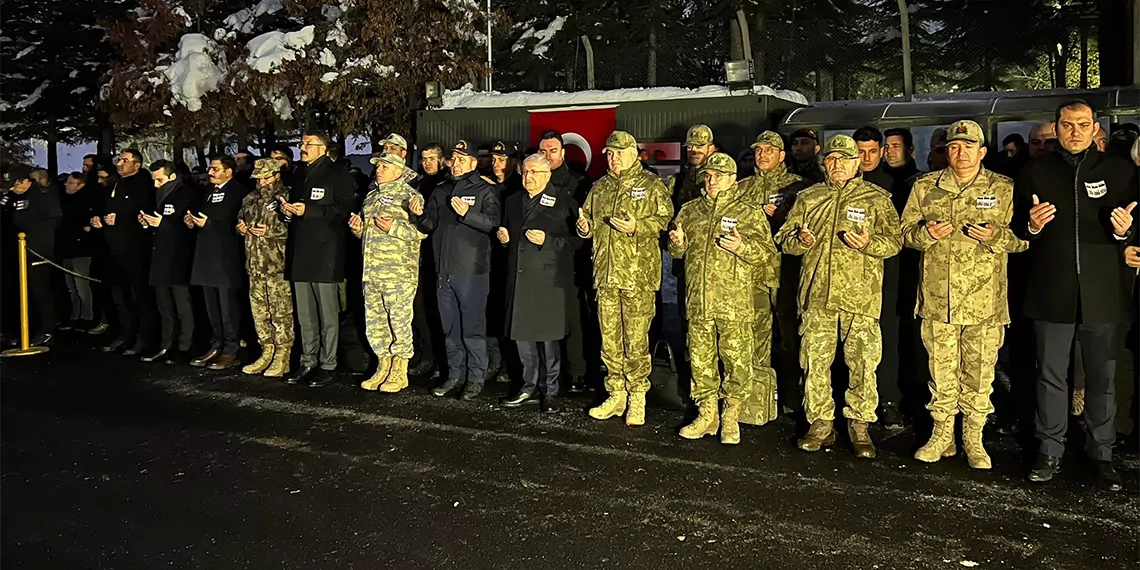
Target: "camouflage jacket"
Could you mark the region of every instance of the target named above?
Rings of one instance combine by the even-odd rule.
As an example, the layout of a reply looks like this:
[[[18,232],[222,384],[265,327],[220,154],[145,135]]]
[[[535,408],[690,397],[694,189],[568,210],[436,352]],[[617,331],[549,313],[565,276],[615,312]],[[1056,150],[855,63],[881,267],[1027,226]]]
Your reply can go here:
[[[742,193],[742,198],[763,214],[768,219],[772,233],[780,228],[794,202],[799,191],[807,186],[800,177],[787,171],[786,165],[782,163],[770,172],[757,171],[754,175],[744,179],[739,182]],[[780,280],[780,263],[774,263],[769,266],[765,272],[758,272],[755,276],[756,283],[771,288],[777,288]],[[769,218],[763,211],[763,207],[769,204],[776,205],[776,213]]]
[[[665,185],[671,196],[675,211],[682,205],[702,196],[703,186],[703,180],[699,173],[699,168],[686,164],[681,171],[668,177]]]
[[[685,242],[681,247],[669,242],[669,252],[675,258],[684,258],[686,265],[686,311],[688,320],[723,319],[733,321],[750,321],[754,320],[753,303],[754,274],[768,274],[768,267],[779,264],[779,257],[764,213],[748,202],[740,187],[735,184],[714,198],[704,195],[685,204],[677,215],[675,224],[685,233]],[[718,246],[718,238],[735,230],[743,239],[735,253]]]
[[[776,242],[786,254],[803,255],[798,296],[800,314],[815,308],[845,311],[879,319],[882,300],[883,260],[897,254],[903,246],[898,215],[886,191],[857,177],[841,188],[826,182],[814,185],[801,192],[789,213],[786,223],[776,234]],[[861,250],[852,249],[841,240],[840,233],[848,231],[857,232],[866,227],[870,242]],[[815,237],[815,244],[809,248],[797,238],[800,228],[806,225]]]
[[[915,314],[924,318],[957,325],[1006,324],[1010,322],[1007,293],[1007,254],[1025,251],[1029,242],[1018,239],[1009,227],[1013,211],[1013,188],[1011,179],[983,168],[973,182],[963,189],[949,169],[923,175],[916,180],[902,216],[904,245],[922,251],[920,281]],[[986,244],[970,238],[963,228],[970,224],[988,223],[995,229],[995,236]],[[956,230],[944,238],[936,241],[925,228],[926,221],[948,221]]]
[[[272,275],[283,278],[285,265],[285,253],[288,228],[278,214],[278,197],[289,198],[289,190],[279,180],[267,186],[261,186],[244,196],[238,218],[248,226],[263,225],[267,228],[264,236],[258,237],[247,231],[245,235],[246,257],[246,270],[251,275]]]
[[[641,168],[639,163],[617,175],[608,173],[595,182],[582,207],[584,217],[590,222],[590,233],[580,237],[592,238],[592,256],[594,264],[594,287],[598,289],[607,288],[647,291],[659,290],[661,275],[661,251],[659,243],[660,235],[672,217],[674,210],[667,190],[659,178]],[[617,231],[608,223],[612,218],[627,219],[631,215],[637,222],[635,233],[631,235]]]
[[[374,186],[365,197],[361,210],[362,230],[353,234],[362,239],[363,255],[363,282],[375,282],[391,278],[401,280],[417,280],[420,254],[420,243],[426,236],[410,220],[408,206],[410,199],[421,196],[402,179]],[[374,222],[376,217],[393,217],[393,224],[386,234]]]

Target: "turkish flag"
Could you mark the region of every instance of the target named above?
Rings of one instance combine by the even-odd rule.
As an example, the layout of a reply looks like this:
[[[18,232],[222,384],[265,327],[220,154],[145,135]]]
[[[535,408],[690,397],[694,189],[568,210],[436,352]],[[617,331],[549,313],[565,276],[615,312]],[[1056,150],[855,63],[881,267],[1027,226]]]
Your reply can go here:
[[[566,161],[581,165],[592,181],[598,178],[606,172],[606,162],[602,154],[602,150],[608,137],[616,128],[616,106],[603,106],[529,110],[529,117],[531,146],[538,146],[542,133],[551,130],[558,131],[562,135],[565,147]]]

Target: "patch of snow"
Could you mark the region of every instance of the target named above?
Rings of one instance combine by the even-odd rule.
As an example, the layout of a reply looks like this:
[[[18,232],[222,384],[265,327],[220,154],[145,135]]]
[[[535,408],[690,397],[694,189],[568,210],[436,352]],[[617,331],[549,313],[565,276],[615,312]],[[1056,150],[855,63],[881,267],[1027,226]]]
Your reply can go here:
[[[88,90],[87,87],[79,87],[71,91],[71,94],[76,95],[82,94]]]
[[[333,82],[341,75],[337,72],[326,72],[320,77],[320,81],[327,84]]]
[[[210,54],[216,50],[216,44],[202,34],[184,34],[179,43],[179,49],[171,65],[159,71],[165,76],[171,87],[173,102],[183,105],[191,112],[200,111],[202,104],[202,96],[215,90],[225,77],[225,62],[215,63]]]
[[[231,40],[236,38],[236,32],[222,28],[217,28],[214,32],[213,36],[215,40],[220,42],[226,40]]]
[[[263,73],[273,73],[284,61],[294,61],[299,55],[303,55],[303,48],[311,44],[314,38],[314,26],[308,25],[297,31],[285,33],[278,31],[267,32],[252,39],[247,44],[250,54],[246,62],[254,69]]]
[[[319,55],[318,62],[322,65],[329,67],[335,67],[337,62],[335,55],[327,48],[323,48]]]
[[[275,114],[284,121],[293,118],[293,110],[289,100],[284,94],[279,92],[264,93],[263,96],[269,104]]]
[[[392,75],[395,71],[395,67],[381,64],[370,54],[362,58],[358,58],[350,59],[345,62],[345,66],[346,70],[353,69],[359,69],[375,73],[383,78]]]
[[[526,40],[533,38],[538,40],[531,52],[537,56],[541,57],[549,50],[549,43],[554,37],[563,27],[566,21],[565,16],[558,16],[544,29],[538,32],[533,28],[528,28],[512,47],[512,52],[516,52],[525,48]]]
[[[44,81],[30,94],[23,100],[15,104],[15,109],[18,110],[26,108],[36,103],[42,96],[43,92],[49,84],[49,81]]]
[[[336,43],[339,47],[343,47],[348,44],[349,39],[343,27],[343,24],[338,20],[332,28],[328,32],[326,36],[326,41],[329,42]]]
[[[739,91],[730,92],[726,86],[712,85],[693,89],[670,87],[583,91],[570,93],[564,92],[538,93],[531,92],[489,93],[475,91],[469,83],[460,89],[445,91],[443,98],[443,108],[549,107],[602,104],[641,101],[712,98],[745,95]],[[778,90],[765,86],[756,86],[753,94],[771,96],[803,105],[809,104],[805,96],[795,91]]]
[[[173,14],[182,18],[184,27],[191,27],[193,24],[193,20],[185,10],[182,6],[177,6],[172,9]]]
[[[223,23],[229,29],[242,33],[252,33],[256,19],[263,15],[276,13],[284,8],[283,0],[261,0],[256,4],[246,8],[226,17]]]
[[[68,77],[72,79],[76,78],[79,74],[79,70],[74,70],[69,73]]]
[[[18,60],[24,57],[30,53],[35,50],[35,49],[39,44],[39,42],[36,42],[21,50],[14,56],[14,60]]]

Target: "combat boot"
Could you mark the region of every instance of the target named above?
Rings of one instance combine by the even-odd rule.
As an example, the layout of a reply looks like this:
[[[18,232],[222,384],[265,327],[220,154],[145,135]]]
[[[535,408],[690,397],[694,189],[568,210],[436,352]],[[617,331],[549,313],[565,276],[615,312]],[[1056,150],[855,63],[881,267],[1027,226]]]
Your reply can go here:
[[[266,370],[270,365],[273,359],[275,352],[275,347],[271,344],[262,344],[262,352],[258,359],[246,366],[242,368],[242,372],[247,375],[260,374]]]
[[[714,399],[709,399],[698,403],[698,416],[689,424],[681,428],[679,432],[680,436],[687,439],[698,439],[707,435],[715,435],[719,428],[720,423],[717,410],[718,402]]]
[[[722,444],[734,445],[740,443],[740,435],[739,418],[741,403],[739,400],[731,399],[725,399],[720,421],[720,440]]]
[[[876,449],[870,436],[868,430],[869,423],[860,420],[848,419],[848,426],[849,437],[851,441],[855,456],[859,458],[875,458],[876,454]]]
[[[963,447],[967,456],[969,467],[976,469],[988,469],[992,467],[991,460],[983,445],[983,430],[986,419],[986,415],[977,415],[973,416],[965,416],[963,424]]]
[[[603,420],[624,414],[627,406],[627,393],[623,391],[619,392],[611,392],[603,403],[596,407],[589,409],[589,415],[593,418],[599,420]]]
[[[387,355],[379,356],[379,362],[376,370],[372,376],[367,380],[361,382],[360,387],[365,390],[374,391],[378,390],[381,384],[385,382],[392,367],[392,357]]]
[[[395,393],[407,387],[409,383],[408,378],[408,360],[401,357],[392,357],[391,364],[391,369],[386,380],[380,386],[380,391],[386,393]]]
[[[929,463],[934,463],[945,457],[953,457],[956,453],[954,434],[954,424],[953,417],[946,421],[935,421],[933,430],[929,441],[915,452],[915,459]]]
[[[797,441],[797,447],[803,451],[814,452],[818,451],[823,447],[829,446],[834,444],[836,440],[836,435],[834,431],[832,421],[819,419],[814,421],[805,435]]]
[[[645,422],[645,416],[646,392],[630,392],[628,396],[628,407],[625,418],[625,422],[627,426],[642,426]]]
[[[274,354],[272,362],[263,374],[265,377],[278,378],[290,372],[291,347],[282,345],[275,348]]]

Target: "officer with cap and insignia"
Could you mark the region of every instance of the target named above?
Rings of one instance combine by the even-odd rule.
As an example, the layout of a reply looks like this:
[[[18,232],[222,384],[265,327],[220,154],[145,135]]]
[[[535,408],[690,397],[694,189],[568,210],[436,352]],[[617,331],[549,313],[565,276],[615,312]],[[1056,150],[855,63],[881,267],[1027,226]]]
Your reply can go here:
[[[447,379],[432,391],[433,395],[442,397],[465,384],[461,399],[472,400],[482,391],[487,365],[486,328],[487,301],[490,287],[491,253],[491,235],[500,224],[500,199],[493,180],[481,175],[477,169],[477,161],[468,142],[460,139],[452,148],[450,165],[452,179],[441,184],[433,193],[430,201],[423,209],[409,207],[414,221],[422,232],[431,234],[433,254],[436,268],[436,293],[446,343],[449,375]]]
[[[829,138],[824,149],[824,162],[828,179],[801,192],[774,240],[787,254],[803,256],[798,300],[801,318],[801,361],[805,375],[805,412],[811,428],[796,446],[811,453],[835,442],[835,405],[832,395],[830,368],[835,355],[837,338],[841,339],[850,377],[843,414],[848,420],[848,430],[856,457],[872,458],[877,454],[867,426],[876,421],[877,393],[876,368],[881,357],[881,338],[878,322],[881,307],[883,260],[899,253],[902,243],[898,215],[886,191],[860,178],[858,148],[851,136],[840,134]]]
[[[717,150],[714,143],[714,137],[711,128],[706,125],[700,124],[692,126],[688,129],[685,137],[686,161],[680,172],[669,176],[666,182],[666,186],[671,193],[675,210],[679,209],[683,204],[693,199],[701,197],[704,183],[700,171],[708,157]]]
[[[990,399],[998,352],[1004,337],[1004,327],[1010,323],[1007,293],[1007,255],[1027,250],[1028,242],[1017,238],[1009,227],[1013,214],[1013,186],[1010,178],[985,169],[981,164],[986,152],[984,132],[976,122],[962,119],[949,126],[946,152],[950,167],[920,176],[915,182],[902,216],[904,245],[922,252],[922,268],[916,315],[921,318],[921,337],[929,355],[931,401],[927,406],[935,423],[930,440],[914,454],[916,459],[932,463],[955,454],[954,418],[960,411],[963,416],[963,444],[970,467],[989,470],[991,461],[983,446],[982,433],[987,417],[994,409]]]

